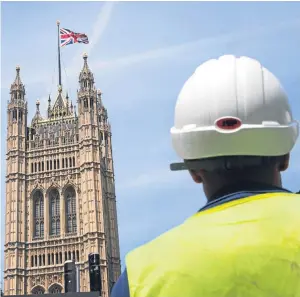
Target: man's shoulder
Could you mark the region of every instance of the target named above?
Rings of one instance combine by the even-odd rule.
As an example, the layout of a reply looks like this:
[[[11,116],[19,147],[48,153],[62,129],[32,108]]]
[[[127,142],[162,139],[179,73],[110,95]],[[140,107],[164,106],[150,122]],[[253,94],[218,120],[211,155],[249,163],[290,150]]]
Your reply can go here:
[[[125,269],[123,273],[121,275],[118,280],[115,284],[112,291],[111,296],[112,297],[130,297],[129,286],[127,271],[127,269]]]
[[[132,259],[133,257],[137,262],[137,259],[141,258],[141,259],[145,257],[145,254],[153,259],[160,255],[164,254],[164,247],[169,246],[175,246],[178,242],[178,237],[183,231],[188,220],[187,220],[182,223],[164,232],[158,236],[133,250],[126,256],[126,263]]]

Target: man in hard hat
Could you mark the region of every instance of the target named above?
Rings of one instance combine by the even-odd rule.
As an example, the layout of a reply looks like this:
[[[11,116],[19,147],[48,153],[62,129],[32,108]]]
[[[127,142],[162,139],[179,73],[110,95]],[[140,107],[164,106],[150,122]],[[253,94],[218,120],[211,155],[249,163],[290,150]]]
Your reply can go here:
[[[209,61],[200,66],[184,85],[179,95],[175,111],[175,124],[171,131],[174,149],[184,162],[170,165],[172,170],[180,170],[187,169],[195,182],[203,184],[208,203],[196,214],[182,224],[132,252],[126,258],[126,269],[116,284],[112,293],[113,297],[256,297],[290,296],[300,297],[300,196],[292,193],[281,187],[281,172],[287,169],[289,164],[289,154],[297,140],[299,127],[292,115],[288,100],[277,78],[257,61],[246,57],[223,56],[218,59]]]

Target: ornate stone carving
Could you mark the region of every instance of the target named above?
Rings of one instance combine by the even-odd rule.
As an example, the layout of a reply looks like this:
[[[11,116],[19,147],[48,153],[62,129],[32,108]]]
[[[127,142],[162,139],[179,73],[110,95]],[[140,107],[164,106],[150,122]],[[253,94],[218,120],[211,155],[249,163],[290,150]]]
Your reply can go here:
[[[61,284],[62,284],[62,277],[63,276],[59,275],[57,282]]]
[[[53,282],[53,275],[51,274],[49,275],[48,276],[48,285],[50,286]]]
[[[42,276],[40,280],[41,285],[45,286],[45,276]]]

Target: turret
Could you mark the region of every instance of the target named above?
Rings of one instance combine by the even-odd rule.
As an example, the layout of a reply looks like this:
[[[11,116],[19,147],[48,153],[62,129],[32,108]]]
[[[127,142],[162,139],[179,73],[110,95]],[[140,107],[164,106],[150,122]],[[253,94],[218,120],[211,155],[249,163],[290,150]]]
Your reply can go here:
[[[11,261],[6,261],[5,266],[5,292],[15,292],[15,296],[21,291],[25,278],[23,274],[17,272],[25,270],[25,261],[26,221],[26,190],[25,186],[26,166],[26,150],[27,104],[25,100],[25,88],[20,77],[20,67],[17,65],[15,79],[10,88],[10,98],[8,102],[7,113],[7,148],[6,159],[7,163],[6,170],[6,199],[5,203],[6,207],[5,216],[6,216],[5,255],[11,255]],[[10,280],[7,277],[7,273],[10,275],[15,275],[14,280],[15,288],[9,287]],[[14,247],[13,253],[10,249]]]
[[[7,138],[8,150],[13,148],[17,149],[20,148],[25,149],[25,140],[27,121],[27,103],[25,100],[25,87],[21,81],[20,72],[20,68],[18,65],[16,68],[16,76],[14,81],[11,86],[10,91],[10,99],[8,103],[7,112],[8,129]],[[20,135],[24,138],[19,138]]]
[[[94,115],[96,115],[97,105],[97,93],[94,84],[94,76],[90,69],[89,68],[87,61],[87,54],[83,54],[84,64],[79,76],[79,90],[77,96],[78,94],[78,106],[79,116],[86,114],[85,115],[85,123],[87,119],[88,118],[91,123],[95,122],[94,121]],[[88,113],[91,116],[87,116]]]

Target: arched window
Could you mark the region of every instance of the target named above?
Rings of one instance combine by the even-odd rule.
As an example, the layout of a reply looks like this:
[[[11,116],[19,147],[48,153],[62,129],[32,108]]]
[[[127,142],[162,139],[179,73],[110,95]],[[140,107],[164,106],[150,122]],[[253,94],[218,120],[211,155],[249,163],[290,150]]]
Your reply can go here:
[[[68,187],[65,192],[65,196],[66,214],[66,233],[76,233],[77,231],[76,212],[76,196],[75,191],[72,187]]]
[[[22,122],[23,115],[22,111],[19,111],[19,121]]]
[[[16,120],[17,118],[17,111],[15,110],[13,110],[13,120]]]
[[[49,289],[49,293],[52,294],[57,294],[62,292],[62,288],[61,286],[57,284],[53,284]]]
[[[49,194],[50,214],[49,213],[50,221],[50,235],[59,235],[60,233],[60,204],[59,193],[57,189],[52,189]]]
[[[45,292],[45,291],[42,287],[38,286],[36,287],[32,290],[32,294],[37,295],[44,294]]]
[[[34,219],[33,217],[34,225],[34,234],[33,234],[35,238],[40,238],[44,237],[44,200],[43,195],[41,191],[37,191],[34,193],[33,200],[33,204],[34,208],[33,213]]]

